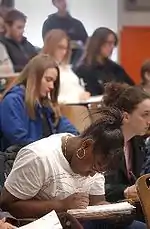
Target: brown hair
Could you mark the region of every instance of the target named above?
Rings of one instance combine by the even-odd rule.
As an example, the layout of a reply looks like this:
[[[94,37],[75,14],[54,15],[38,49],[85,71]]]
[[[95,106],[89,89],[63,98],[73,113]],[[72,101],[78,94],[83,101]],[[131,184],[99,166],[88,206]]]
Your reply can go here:
[[[150,95],[146,93],[143,89],[137,86],[129,86],[128,84],[114,83],[113,82],[111,83],[106,84],[105,88],[104,97],[103,95],[102,105],[105,106],[117,107],[119,110],[129,112],[127,113],[132,113],[136,108],[139,103],[146,99],[150,99]]]
[[[54,57],[55,50],[58,48],[59,41],[60,43],[62,39],[66,39],[68,42],[68,49],[66,55],[65,55],[63,63],[66,64],[68,64],[70,61],[71,51],[71,47],[69,38],[66,33],[62,30],[58,29],[54,29],[52,30],[46,34],[44,41],[44,46],[42,50],[42,53],[47,54],[53,57]]]
[[[150,73],[150,59],[148,60],[146,60],[143,64],[141,68],[141,80],[142,80],[141,84],[144,85],[148,82],[147,81],[145,77],[146,72],[147,73]]]
[[[99,28],[97,28],[92,35],[88,40],[86,48],[82,58],[83,62],[88,65],[91,65],[95,63],[99,54],[101,48],[105,43],[106,42],[109,35],[112,34],[114,35],[115,41],[115,46],[117,45],[118,41],[117,35],[111,30],[109,28],[101,27]]]
[[[25,22],[26,22],[27,18],[26,15],[25,15],[21,12],[15,9],[11,9],[13,10],[9,10],[5,17],[5,23],[9,25],[10,26],[14,25],[12,24],[17,20],[21,20]]]
[[[4,92],[3,98],[7,93],[10,89],[16,85],[23,85],[25,88],[25,102],[29,116],[33,119],[35,119],[35,107],[40,98],[40,91],[41,81],[45,71],[49,68],[56,68],[58,73],[57,79],[56,80],[54,84],[54,88],[51,93],[51,101],[47,98],[43,99],[42,102],[43,105],[53,108],[57,107],[57,101],[59,90],[60,81],[59,74],[59,69],[57,65],[53,59],[48,55],[40,54],[29,61],[29,62],[17,78],[16,80],[11,87]],[[55,115],[59,116],[56,114],[55,114]]]

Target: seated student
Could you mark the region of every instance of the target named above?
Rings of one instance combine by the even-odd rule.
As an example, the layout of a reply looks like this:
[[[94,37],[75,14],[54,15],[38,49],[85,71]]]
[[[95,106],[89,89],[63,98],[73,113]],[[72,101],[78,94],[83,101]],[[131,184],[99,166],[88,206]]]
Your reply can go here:
[[[116,170],[111,173],[108,173],[106,177],[106,199],[111,202],[114,202],[125,199],[132,199],[138,201],[138,196],[135,185],[136,177],[137,179],[140,175],[146,152],[144,148],[144,142],[142,136],[145,134],[149,127],[150,121],[150,95],[145,92],[140,88],[135,86],[129,86],[124,84],[110,83],[106,86],[103,101],[103,105],[107,107],[109,106],[117,107],[123,114],[123,122],[122,129],[125,139],[124,154],[121,155],[119,166]],[[138,135],[139,137],[134,138]]]
[[[26,21],[26,16],[21,12],[15,9],[13,9],[7,12],[5,19],[6,31],[5,35],[0,37],[1,46],[0,58],[0,62],[2,63],[6,61],[6,56],[9,56],[9,62],[10,66],[12,64],[15,72],[20,72],[32,57],[34,57],[37,53],[37,52],[34,46],[29,42],[27,40],[23,35],[24,30]],[[7,54],[3,54],[7,52]]]
[[[150,95],[150,60],[146,60],[143,64],[141,68],[141,85],[140,85],[143,89],[145,91],[149,93]]]
[[[57,101],[58,94],[59,88],[59,70],[56,63],[47,55],[40,55],[33,58],[27,65],[17,78],[13,85],[5,92],[0,105],[0,123],[2,135],[1,140],[2,150],[4,150],[8,147],[12,145],[19,144],[21,145],[30,143],[50,135],[54,133],[60,133],[67,132],[77,134],[77,130],[70,123],[65,117],[61,117],[58,106]],[[52,98],[47,98],[50,96]]]
[[[104,85],[108,82],[113,81],[127,83],[131,85],[133,85],[134,84],[132,80],[121,66],[114,62],[115,61],[110,60],[110,58],[114,49],[118,42],[118,39],[116,34],[111,30],[107,28],[99,27],[101,28],[96,29],[93,34],[90,38],[87,44],[87,49],[86,47],[85,52],[83,55],[82,60],[74,70],[78,77],[84,81],[86,90],[90,92],[92,96],[103,94],[104,90]]]
[[[60,73],[60,87],[59,98],[59,102],[76,101],[85,100],[89,98],[90,97],[90,93],[86,92],[83,87],[79,84],[79,79],[71,69],[69,65],[69,60],[71,52],[70,42],[68,37],[64,31],[57,29],[53,30],[51,30],[46,36],[44,40],[44,46],[42,50],[42,53],[48,54],[54,58],[59,65]]]
[[[13,216],[21,218],[39,217],[54,209],[57,212],[63,212],[69,209],[85,208],[89,205],[95,205],[105,203],[104,188],[104,177],[101,173],[113,167],[112,161],[117,162],[118,156],[123,149],[124,139],[121,129],[122,121],[122,117],[121,112],[116,109],[106,109],[103,109],[99,112],[100,118],[90,126],[79,136],[75,136],[67,133],[52,135],[50,137],[42,139],[27,146],[20,150],[15,161],[13,168],[5,183],[5,187],[2,191],[1,200],[0,204],[3,210],[8,210]],[[92,221],[84,224],[84,229],[105,228],[114,228],[106,221]],[[133,229],[142,228],[146,228],[144,224],[135,221],[128,227]]]

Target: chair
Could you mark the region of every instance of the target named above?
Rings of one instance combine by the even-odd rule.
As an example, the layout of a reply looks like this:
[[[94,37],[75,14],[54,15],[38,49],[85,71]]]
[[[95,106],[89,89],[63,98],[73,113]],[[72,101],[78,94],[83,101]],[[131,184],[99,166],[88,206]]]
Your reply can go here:
[[[150,174],[145,174],[147,175],[144,175],[139,178],[138,179],[136,183],[136,186],[142,208],[145,218],[147,225],[148,228],[150,229]]]

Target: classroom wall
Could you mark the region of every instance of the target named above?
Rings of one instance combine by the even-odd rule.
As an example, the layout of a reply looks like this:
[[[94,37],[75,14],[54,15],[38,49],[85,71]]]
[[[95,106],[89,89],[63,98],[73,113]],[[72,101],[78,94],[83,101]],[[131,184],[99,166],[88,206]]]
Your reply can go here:
[[[118,60],[123,66],[128,73],[133,79],[137,84],[140,83],[141,79],[140,74],[140,70],[141,66],[146,59],[150,59],[150,11],[127,11],[124,4],[125,0],[121,0],[121,1],[118,0],[118,32],[120,39],[118,56]]]
[[[150,11],[127,11],[125,8],[125,1],[127,0],[118,0],[118,30],[119,30],[124,26],[149,26],[150,24]]]

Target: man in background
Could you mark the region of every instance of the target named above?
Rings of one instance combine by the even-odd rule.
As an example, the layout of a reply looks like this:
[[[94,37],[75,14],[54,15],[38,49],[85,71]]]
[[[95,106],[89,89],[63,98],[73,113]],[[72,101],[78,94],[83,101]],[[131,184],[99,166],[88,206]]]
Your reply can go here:
[[[67,1],[65,0],[52,0],[53,5],[57,8],[58,11],[56,13],[49,15],[45,22],[44,21],[42,32],[43,40],[47,32],[48,32],[53,29],[61,29],[65,31],[72,41],[79,41],[83,43],[83,45],[86,41],[88,36],[86,31],[81,21],[78,20],[72,17],[69,13],[67,7]]]
[[[37,55],[37,52],[34,46],[28,41],[26,37],[23,36],[27,18],[26,17],[23,13],[15,9],[9,10],[5,17],[5,23],[6,31],[4,35],[0,37],[0,61],[1,67],[6,66],[7,64],[8,69],[11,69],[10,72],[15,71],[15,72],[19,72],[23,70],[23,69],[30,59],[36,55]],[[12,68],[13,65],[13,70]]]

